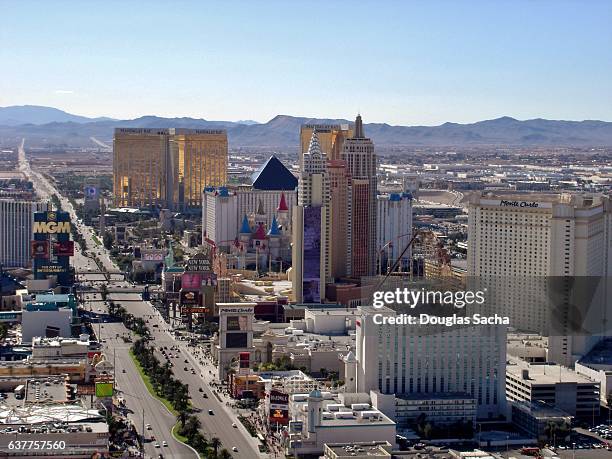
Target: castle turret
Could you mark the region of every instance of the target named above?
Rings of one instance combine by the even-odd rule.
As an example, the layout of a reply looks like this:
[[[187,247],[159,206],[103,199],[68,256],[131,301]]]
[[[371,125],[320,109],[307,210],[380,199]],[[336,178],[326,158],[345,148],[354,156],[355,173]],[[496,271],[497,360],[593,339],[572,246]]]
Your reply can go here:
[[[322,394],[317,388],[309,394],[307,403],[308,415],[308,433],[316,433],[316,428],[321,425],[322,410],[323,400]]]
[[[343,359],[345,368],[345,382],[344,389],[346,393],[353,393],[357,392],[356,370],[357,362],[354,355],[351,350]]]

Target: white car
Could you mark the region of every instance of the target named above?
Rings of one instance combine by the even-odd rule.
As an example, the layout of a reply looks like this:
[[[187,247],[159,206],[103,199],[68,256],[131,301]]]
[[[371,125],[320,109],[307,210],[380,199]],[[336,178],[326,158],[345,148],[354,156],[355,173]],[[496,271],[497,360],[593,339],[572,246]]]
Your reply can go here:
[[[236,423],[232,423],[232,427],[235,428],[237,428],[237,424]]]
[[[235,446],[233,447],[232,448],[233,453],[234,452],[238,452],[238,448]]]
[[[152,429],[150,424],[146,424],[146,426],[145,426],[147,430],[152,430]]]
[[[160,448],[160,445],[157,441],[154,446],[156,448]]]
[[[162,446],[167,447],[168,445],[167,441],[164,440],[162,443]]]

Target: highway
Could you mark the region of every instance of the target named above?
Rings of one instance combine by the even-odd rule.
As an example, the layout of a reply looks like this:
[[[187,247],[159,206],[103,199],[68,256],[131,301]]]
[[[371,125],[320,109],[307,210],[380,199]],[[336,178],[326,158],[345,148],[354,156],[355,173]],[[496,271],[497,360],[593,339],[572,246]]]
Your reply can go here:
[[[202,430],[207,438],[218,437],[222,443],[221,447],[229,450],[234,458],[270,457],[259,452],[257,447],[258,441],[249,434],[226,403],[227,399],[219,400],[208,386],[214,377],[207,372],[215,373],[212,365],[201,365],[193,355],[194,349],[188,347],[185,342],[175,340],[169,327],[149,302],[142,301],[139,293],[127,290],[133,286],[125,280],[112,280],[107,282],[104,275],[87,271],[99,271],[90,253],[95,252],[107,271],[118,271],[106,249],[94,241],[92,229],[80,223],[72,206],[45,177],[31,169],[25,154],[25,138],[19,149],[19,167],[32,181],[36,190],[44,200],[55,193],[61,201],[62,209],[69,212],[73,223],[86,242],[89,253],[82,253],[75,243],[75,254],[72,261],[82,283],[87,283],[95,287],[105,283],[109,291],[108,298],[121,305],[135,316],[148,318],[155,345],[158,352],[162,347],[179,346],[179,357],[172,358],[175,377],[189,385],[192,404],[202,424]],[[100,322],[94,328],[103,342],[103,349],[108,358],[115,362],[117,386],[131,411],[129,415],[139,434],[143,434],[143,408],[145,424],[151,424],[151,430],[144,431],[147,438],[153,433],[157,442],[168,441],[168,447],[154,448],[155,441],[144,443],[147,457],[156,458],[160,453],[167,457],[181,459],[197,456],[194,451],[174,440],[170,431],[176,420],[163,404],[151,395],[142,381],[128,352],[131,345],[120,338],[130,333],[122,323],[101,322],[108,311],[98,293],[84,291],[82,295],[86,309],[100,315]],[[195,374],[190,373],[193,367]],[[123,289],[122,293],[114,293]]]

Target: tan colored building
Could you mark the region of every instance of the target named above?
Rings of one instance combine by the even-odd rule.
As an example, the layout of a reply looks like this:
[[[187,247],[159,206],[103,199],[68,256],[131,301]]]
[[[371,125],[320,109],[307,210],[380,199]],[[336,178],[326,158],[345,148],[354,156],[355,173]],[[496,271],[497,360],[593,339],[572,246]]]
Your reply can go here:
[[[332,160],[327,162],[327,170],[329,179],[330,197],[330,247],[329,252],[330,273],[333,278],[341,278],[347,276],[348,250],[347,246],[349,226],[349,209],[348,204],[350,197],[350,188],[351,178],[344,161],[338,160]]]
[[[313,131],[316,130],[319,137],[321,150],[326,156],[326,160],[336,160],[340,159],[343,146],[345,139],[353,137],[353,128],[346,124],[306,124],[301,126],[300,133],[300,142],[301,146],[300,155],[300,167],[302,164],[302,155],[308,151]]]
[[[173,209],[182,209],[201,205],[202,193],[205,187],[225,185],[227,177],[228,144],[226,131],[214,129],[173,129],[119,128],[115,130],[114,140],[113,177],[115,201],[115,206],[126,207],[165,207]]]
[[[227,180],[228,150],[227,134],[225,130],[175,129],[169,140],[171,161],[170,165],[172,174],[169,187],[170,198],[173,203],[180,203],[180,207],[192,207],[201,206],[203,192],[205,187],[225,185]]]
[[[149,129],[120,128],[115,129],[113,145],[113,180],[115,205],[121,207],[142,207],[156,205],[161,205],[165,204],[167,183],[166,175],[168,154],[168,129]]]

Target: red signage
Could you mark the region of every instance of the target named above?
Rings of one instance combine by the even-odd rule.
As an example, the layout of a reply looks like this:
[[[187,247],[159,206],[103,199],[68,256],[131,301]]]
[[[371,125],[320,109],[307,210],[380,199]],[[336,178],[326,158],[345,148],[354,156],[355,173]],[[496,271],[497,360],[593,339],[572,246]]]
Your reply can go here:
[[[248,352],[240,352],[239,355],[239,368],[249,368],[250,358],[250,353]]]
[[[49,259],[49,241],[31,241],[31,257],[37,259]]]
[[[74,256],[74,241],[63,241],[61,242],[55,242],[53,245],[53,251],[56,256]]]

